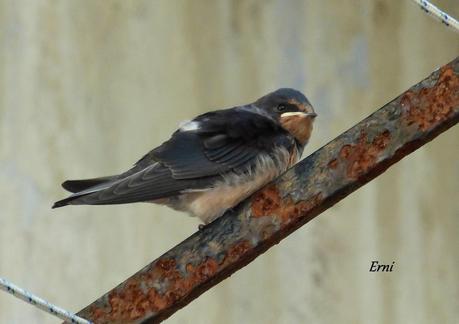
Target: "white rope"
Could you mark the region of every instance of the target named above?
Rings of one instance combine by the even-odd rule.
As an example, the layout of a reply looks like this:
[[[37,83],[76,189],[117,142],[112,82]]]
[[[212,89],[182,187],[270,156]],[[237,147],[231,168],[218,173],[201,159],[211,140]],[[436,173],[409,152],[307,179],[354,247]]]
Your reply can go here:
[[[449,27],[457,32],[459,32],[459,21],[457,20],[453,17],[444,12],[437,7],[432,4],[428,1],[424,0],[412,0],[420,6],[422,10],[429,14],[433,17],[441,22],[448,27]]]
[[[84,324],[92,324],[92,322],[79,317],[69,312],[46,301],[15,285],[0,277],[0,289],[1,289],[22,300],[33,305],[38,308],[63,320],[67,322],[73,323]]]

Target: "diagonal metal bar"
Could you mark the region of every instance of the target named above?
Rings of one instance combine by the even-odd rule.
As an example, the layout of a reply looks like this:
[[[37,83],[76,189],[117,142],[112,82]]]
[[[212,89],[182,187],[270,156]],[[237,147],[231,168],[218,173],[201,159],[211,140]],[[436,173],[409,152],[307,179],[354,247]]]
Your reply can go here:
[[[194,234],[78,313],[82,317],[97,323],[156,323],[162,321],[210,288],[250,262],[285,237],[357,189],[383,172],[391,165],[459,122],[459,59],[458,57],[404,93],[296,165],[275,181],[259,191],[236,208]]]

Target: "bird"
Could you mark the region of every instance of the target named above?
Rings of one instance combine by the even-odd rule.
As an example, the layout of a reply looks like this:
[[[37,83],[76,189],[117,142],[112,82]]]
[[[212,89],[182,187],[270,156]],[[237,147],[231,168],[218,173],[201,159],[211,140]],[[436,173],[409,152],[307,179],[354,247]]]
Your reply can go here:
[[[197,217],[206,225],[219,217],[284,172],[298,161],[311,135],[314,121],[317,115],[309,101],[303,93],[291,88],[282,88],[265,95],[249,104],[207,112],[181,124],[168,140],[146,154],[127,171],[117,175],[81,180],[68,180],[62,183],[62,187],[72,193],[69,197],[55,202],[52,209],[69,205],[103,205],[148,202],[164,205]]]

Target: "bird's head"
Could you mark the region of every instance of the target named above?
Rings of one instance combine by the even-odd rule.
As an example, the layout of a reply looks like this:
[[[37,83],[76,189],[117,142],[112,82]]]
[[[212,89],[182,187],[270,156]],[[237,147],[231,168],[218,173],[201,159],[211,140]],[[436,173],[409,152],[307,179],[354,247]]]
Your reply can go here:
[[[299,91],[289,88],[281,88],[262,97],[255,102],[254,105],[270,115],[275,120],[286,130],[295,137],[295,138],[300,144],[305,145],[308,141],[311,135],[314,120],[317,115],[307,98]]]

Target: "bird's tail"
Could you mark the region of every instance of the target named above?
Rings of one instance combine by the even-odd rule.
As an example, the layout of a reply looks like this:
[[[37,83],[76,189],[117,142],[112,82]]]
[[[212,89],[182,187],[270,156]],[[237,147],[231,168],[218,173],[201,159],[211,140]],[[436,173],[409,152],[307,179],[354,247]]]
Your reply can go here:
[[[105,177],[95,178],[90,179],[76,180],[68,180],[62,183],[62,187],[73,194],[67,198],[55,202],[52,208],[57,208],[72,204],[72,200],[73,201],[79,198],[95,192],[106,188],[113,184],[113,181],[117,179],[117,176],[109,176]]]
[[[68,191],[74,193],[80,192],[82,191],[101,184],[113,181],[116,177],[117,176],[108,176],[106,177],[102,177],[89,179],[77,180],[68,180],[62,183],[62,187]]]
[[[54,203],[52,207],[53,209],[66,206],[70,204],[71,204],[72,201],[85,195],[88,195],[86,194],[80,195],[78,194],[74,194],[76,195],[71,195],[70,197],[60,200]]]

